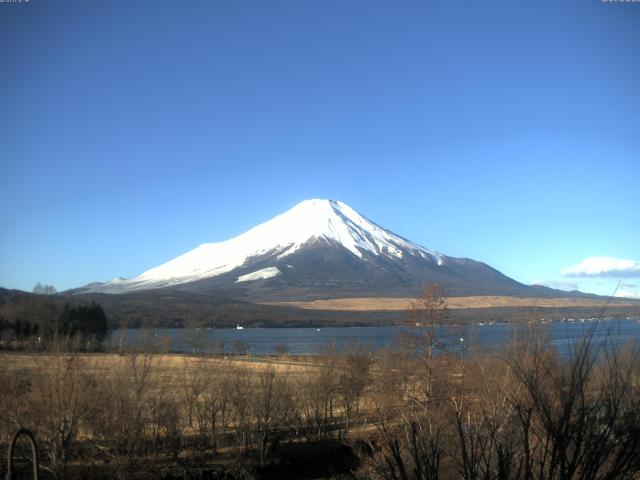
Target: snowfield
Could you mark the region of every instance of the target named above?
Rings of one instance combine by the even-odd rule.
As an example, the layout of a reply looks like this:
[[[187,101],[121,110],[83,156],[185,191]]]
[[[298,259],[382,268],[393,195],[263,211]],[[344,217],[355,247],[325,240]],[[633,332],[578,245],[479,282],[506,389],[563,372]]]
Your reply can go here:
[[[280,270],[276,267],[269,267],[251,273],[239,276],[235,283],[271,278],[276,276],[280,274]]]
[[[110,293],[116,293],[162,287],[191,282],[224,274],[247,264],[252,258],[273,255],[279,260],[289,256],[310,242],[324,240],[339,245],[358,258],[363,258],[363,251],[378,256],[397,258],[409,255],[431,258],[439,265],[443,265],[446,256],[418,245],[388,231],[364,217],[343,202],[333,200],[313,199],[301,202],[286,212],[239,235],[224,242],[203,244],[192,250],[161,265],[151,269],[131,279],[119,279],[101,284],[88,286],[89,290]],[[239,276],[236,282],[246,282],[275,277],[282,272],[274,266]]]

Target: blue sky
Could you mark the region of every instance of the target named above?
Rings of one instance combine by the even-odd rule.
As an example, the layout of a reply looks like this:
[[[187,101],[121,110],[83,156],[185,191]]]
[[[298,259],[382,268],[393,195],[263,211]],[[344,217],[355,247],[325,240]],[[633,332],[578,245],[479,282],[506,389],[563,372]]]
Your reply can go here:
[[[524,283],[538,282],[608,294],[622,277],[622,291],[640,294],[640,54],[640,4],[581,0],[416,2],[338,1],[66,1],[32,0],[20,3],[0,3],[0,205],[0,286],[30,290],[37,281],[54,285],[60,290],[118,276],[131,277],[204,243],[228,239],[308,198],[338,198],[391,231],[446,254],[481,260]],[[604,268],[567,270],[594,256]]]

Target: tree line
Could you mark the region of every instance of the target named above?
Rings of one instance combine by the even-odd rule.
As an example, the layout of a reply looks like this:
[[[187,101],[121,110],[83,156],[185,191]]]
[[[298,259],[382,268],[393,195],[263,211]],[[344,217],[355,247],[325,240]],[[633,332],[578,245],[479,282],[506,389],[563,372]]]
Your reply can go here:
[[[61,303],[35,297],[24,296],[15,301],[4,305],[0,312],[0,349],[28,349],[40,346],[42,348],[56,336],[72,337],[85,348],[94,349],[99,348],[108,330],[108,320],[103,308],[98,302],[91,302],[87,304],[73,305],[67,302]]]

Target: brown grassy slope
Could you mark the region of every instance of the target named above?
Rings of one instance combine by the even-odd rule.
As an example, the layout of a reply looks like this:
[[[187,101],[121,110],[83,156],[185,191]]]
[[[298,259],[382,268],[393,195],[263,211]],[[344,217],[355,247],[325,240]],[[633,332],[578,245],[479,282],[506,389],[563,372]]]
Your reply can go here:
[[[445,301],[450,309],[486,308],[511,307],[553,307],[557,308],[578,307],[604,307],[607,303],[607,299],[575,298],[540,298],[496,296],[468,296],[464,297],[450,297]],[[342,298],[326,300],[297,301],[285,302],[264,302],[265,305],[273,305],[288,306],[312,310],[355,311],[399,311],[406,310],[413,298],[388,298],[374,297],[372,298]],[[617,306],[639,306],[640,302],[631,300],[619,299],[613,299],[611,304]]]

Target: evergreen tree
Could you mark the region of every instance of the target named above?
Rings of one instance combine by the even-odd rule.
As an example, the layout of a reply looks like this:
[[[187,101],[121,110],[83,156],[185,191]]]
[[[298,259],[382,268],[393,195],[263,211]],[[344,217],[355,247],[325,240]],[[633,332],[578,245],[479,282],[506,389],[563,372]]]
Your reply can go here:
[[[85,307],[86,327],[86,332],[91,335],[100,343],[102,342],[107,332],[108,328],[107,318],[102,306],[97,303],[93,302],[87,307]]]
[[[19,317],[13,324],[13,328],[14,334],[16,338],[21,339],[22,337],[22,321]]]
[[[22,325],[22,329],[20,334],[22,338],[28,338],[31,334],[31,327],[32,329],[31,323],[27,320],[25,320]]]
[[[92,304],[73,307],[66,303],[59,322],[58,333],[67,336],[73,336],[80,335],[86,341],[98,345],[103,341],[108,329],[107,318],[102,306],[95,302],[90,303]]]

